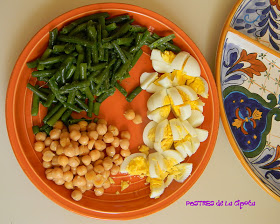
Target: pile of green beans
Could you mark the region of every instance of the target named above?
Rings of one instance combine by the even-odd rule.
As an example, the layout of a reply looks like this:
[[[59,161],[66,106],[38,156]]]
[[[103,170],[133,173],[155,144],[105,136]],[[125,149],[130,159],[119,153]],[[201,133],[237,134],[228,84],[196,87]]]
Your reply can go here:
[[[38,130],[48,132],[57,120],[61,120],[67,125],[74,122],[71,116],[72,111],[78,112],[85,111],[90,119],[93,113],[98,116],[101,103],[114,93],[116,89],[123,94],[129,103],[142,91],[139,86],[128,95],[127,91],[122,87],[121,82],[126,78],[130,77],[129,72],[141,56],[143,52],[141,48],[144,45],[148,45],[152,49],[156,48],[162,51],[169,50],[178,53],[181,49],[172,43],[172,39],[176,36],[173,34],[163,37],[150,33],[145,26],[133,25],[133,19],[128,15],[121,15],[109,18],[111,16],[106,12],[101,12],[80,18],[63,27],[60,31],[56,28],[49,32],[49,43],[47,48],[42,55],[34,60],[27,63],[27,66],[34,69],[32,76],[37,78],[37,80],[46,82],[48,88],[34,86],[28,83],[27,87],[33,92],[33,98],[31,115],[35,117],[38,113],[39,103],[48,108],[48,114],[43,118],[44,125],[40,128],[34,126],[33,131],[37,132]]]

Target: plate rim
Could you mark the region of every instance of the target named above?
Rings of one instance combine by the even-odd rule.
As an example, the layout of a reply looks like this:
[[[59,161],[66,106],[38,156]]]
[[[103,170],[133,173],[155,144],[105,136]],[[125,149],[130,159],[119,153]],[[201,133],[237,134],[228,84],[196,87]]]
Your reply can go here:
[[[230,23],[240,5],[244,0],[238,0],[233,7],[228,16],[224,25],[220,36],[219,43],[216,56],[216,63],[215,67],[216,69],[215,76],[218,92],[220,110],[220,114],[224,129],[231,146],[235,154],[247,172],[258,185],[266,192],[272,197],[280,202],[280,197],[264,184],[262,181],[255,173],[250,167],[248,163],[245,159],[236,141],[235,140],[230,128],[225,111],[222,94],[221,87],[220,73],[221,71],[220,67],[223,54],[223,49],[225,40],[227,33],[232,31]],[[274,52],[275,55],[279,53],[270,49],[270,53]],[[237,30],[234,34],[241,36]],[[264,45],[258,44],[263,50]],[[265,49],[269,51],[268,47]],[[255,43],[256,45],[255,41],[251,41]],[[247,38],[251,40],[251,38]]]
[[[175,24],[171,21],[163,16],[148,9],[136,5],[121,3],[97,3],[78,7],[61,14],[50,21],[39,30],[28,42],[17,59],[11,74],[6,95],[5,110],[6,126],[11,146],[19,164],[26,175],[33,184],[48,198],[60,206],[77,214],[92,218],[111,220],[126,220],[140,218],[154,213],[161,210],[174,202],[184,195],[197,181],[204,171],[213,153],[218,134],[219,120],[218,91],[212,73],[206,60],[199,49],[187,34]],[[214,123],[212,128],[213,132],[209,141],[210,148],[208,147],[207,152],[204,156],[199,165],[201,168],[196,171],[196,177],[186,186],[179,188],[175,195],[172,195],[161,202],[143,209],[135,210],[127,212],[106,213],[95,210],[90,210],[81,206],[74,206],[75,209],[67,204],[63,203],[66,199],[59,194],[52,190],[46,185],[42,183],[41,178],[34,172],[21,148],[17,138],[17,133],[14,128],[16,123],[13,117],[14,113],[8,113],[14,111],[15,95],[15,91],[13,91],[17,82],[17,74],[21,64],[20,59],[30,53],[30,45],[34,42],[36,37],[45,32],[49,25],[56,21],[56,26],[60,20],[64,21],[80,13],[95,10],[106,10],[106,8],[114,8],[117,10],[121,10],[121,9],[143,14],[165,23],[175,28],[177,33],[181,35],[190,44],[197,57],[199,57],[209,79],[213,97],[213,102],[216,106],[216,110],[213,114]],[[12,139],[16,139],[16,141],[12,141]]]

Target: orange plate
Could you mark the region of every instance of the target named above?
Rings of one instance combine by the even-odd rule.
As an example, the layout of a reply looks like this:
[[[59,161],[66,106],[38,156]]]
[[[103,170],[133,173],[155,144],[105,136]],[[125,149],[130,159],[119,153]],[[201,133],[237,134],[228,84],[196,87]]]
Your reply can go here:
[[[196,46],[186,34],[174,24],[165,18],[151,11],[132,5],[112,3],[90,5],[75,9],[60,16],[49,23],[36,34],[27,45],[16,62],[8,87],[6,102],[6,123],[11,144],[18,161],[25,173],[37,188],[48,197],[61,206],[69,210],[85,216],[103,219],[131,219],[146,216],[162,209],[175,201],[189,190],[203,172],[212,154],[217,137],[219,121],[219,112],[216,86],[211,72],[205,59]],[[34,137],[31,126],[40,124],[46,111],[41,107],[38,117],[31,117],[31,111],[32,93],[25,87],[29,81],[34,84],[35,80],[31,78],[31,69],[27,68],[26,63],[36,58],[42,54],[48,43],[49,31],[56,27],[60,29],[66,24],[78,18],[106,10],[111,15],[128,14],[133,17],[136,23],[147,27],[160,35],[176,34],[174,42],[184,50],[190,52],[198,61],[201,67],[202,75],[206,80],[209,86],[209,98],[204,100],[205,104],[204,110],[205,120],[201,127],[209,131],[209,138],[202,143],[198,151],[187,161],[193,163],[193,171],[190,177],[182,184],[173,182],[159,199],[149,199],[149,186],[145,184],[145,179],[120,175],[115,178],[116,185],[106,190],[104,196],[96,197],[92,191],[87,191],[81,201],[77,202],[73,201],[70,196],[70,191],[46,179],[42,165],[42,156],[33,150]],[[132,103],[128,103],[118,91],[110,97],[101,105],[100,118],[105,118],[110,124],[114,124],[121,130],[129,130],[132,135],[131,144],[131,152],[137,152],[137,146],[142,144],[142,133],[145,126],[149,121],[146,115],[147,110],[146,102],[150,94],[144,91],[139,94]],[[126,79],[123,83],[128,93],[139,84],[140,73],[153,71],[149,57],[150,50],[144,48],[145,52],[131,71],[131,78]],[[123,113],[125,109],[130,107],[140,113],[144,119],[142,125],[136,125],[124,118]],[[116,190],[120,192],[120,179],[125,179],[131,182],[130,187],[122,191],[120,195],[115,195]]]

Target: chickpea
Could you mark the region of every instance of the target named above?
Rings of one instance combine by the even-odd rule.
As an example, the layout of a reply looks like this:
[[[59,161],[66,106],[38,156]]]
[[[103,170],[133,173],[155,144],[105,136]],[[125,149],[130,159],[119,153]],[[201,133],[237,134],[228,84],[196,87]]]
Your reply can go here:
[[[100,151],[99,151],[95,149],[96,150],[92,150],[89,154],[91,158],[91,159],[93,162],[98,160],[100,157]]]
[[[52,167],[52,163],[49,161],[50,162],[43,161],[43,167],[47,169]]]
[[[112,146],[116,148],[119,147],[119,138],[118,137],[114,137],[114,140],[111,144]]]
[[[109,125],[108,130],[110,132],[114,135],[112,136],[118,136],[119,135],[119,131],[117,127],[113,125]]]
[[[93,170],[93,166],[94,165],[90,164],[86,166],[87,168],[87,172],[92,171]]]
[[[83,135],[79,138],[78,142],[82,145],[88,145],[89,139],[90,138],[86,135]]]
[[[54,166],[59,166],[58,161],[58,156],[54,156],[51,161],[53,167]]]
[[[64,152],[64,148],[60,145],[58,145],[56,151],[57,156],[58,155],[62,155]]]
[[[80,163],[80,161],[78,157],[71,157],[73,158],[69,158],[69,162],[68,163],[70,167],[77,167]]]
[[[124,115],[127,120],[133,120],[135,117],[135,112],[131,109],[129,109],[125,111]]]
[[[71,167],[71,171],[73,174],[74,175],[78,174],[77,173],[76,169],[78,168],[76,167]]]
[[[53,176],[52,173],[53,169],[46,169],[45,174],[47,179],[49,180],[53,180]]]
[[[80,131],[86,131],[87,130],[88,122],[86,121],[80,121],[81,122],[78,122],[79,127],[80,125]]]
[[[68,127],[70,133],[73,129],[74,130],[80,131],[80,126],[77,124],[73,124]]]
[[[76,141],[78,141],[80,139],[81,135],[81,133],[80,132],[76,130],[73,130],[71,131],[69,136],[71,140]]]
[[[110,171],[108,170],[106,170],[100,174],[107,180],[108,179],[110,175]]]
[[[83,176],[87,173],[87,169],[86,166],[82,165],[80,166],[78,166],[77,169],[77,173],[79,176]]]
[[[57,178],[54,179],[52,180],[56,183],[54,184],[60,185],[64,185],[65,182],[63,178],[55,179]]]
[[[50,149],[53,151],[56,151],[59,144],[59,142],[57,141],[52,141],[50,145]]]
[[[127,156],[131,155],[131,153],[129,149],[127,150],[121,149],[121,152],[120,153],[122,157],[129,157]]]
[[[103,137],[103,141],[106,143],[112,143],[114,141],[114,137],[112,133],[111,132],[107,132]]]
[[[88,134],[89,139],[92,140],[97,140],[98,139],[98,135],[97,131],[89,131]]]
[[[97,124],[102,124],[107,125],[107,121],[104,119],[98,119]]]
[[[46,149],[45,147],[41,153],[42,153],[42,156],[46,151],[50,151],[50,147],[46,147]]]
[[[102,150],[100,153],[100,157],[101,161],[103,158],[104,160],[105,154]]]
[[[101,165],[102,165],[103,161],[104,160],[100,159],[94,162],[94,166]]]
[[[127,131],[121,131],[120,136],[122,139],[126,139],[130,140],[131,136],[129,132]]]
[[[60,139],[67,138],[69,137],[70,133],[68,131],[61,133],[60,138]]]
[[[78,188],[82,193],[86,192],[87,188],[87,185],[83,186],[82,186]]]
[[[63,177],[63,172],[61,168],[57,167],[52,170],[52,175],[54,179],[62,179]]]
[[[127,139],[121,139],[120,142],[120,147],[123,149],[127,150],[128,149],[130,144],[129,145],[129,140]]]
[[[103,184],[103,188],[106,189],[108,189],[111,185],[110,181],[107,179]]]
[[[85,177],[80,176],[76,175],[73,180],[73,185],[77,187],[81,187],[86,185],[86,181]]]
[[[106,148],[106,154],[111,157],[113,157],[115,155],[116,151],[115,147],[114,146],[110,146]]]
[[[89,150],[87,146],[83,145],[82,144],[79,148],[79,155],[85,155],[89,154]]]
[[[45,146],[49,147],[51,145],[52,141],[50,137],[47,137],[44,142],[45,144]]]
[[[91,123],[89,123],[87,127],[87,131],[90,132],[91,131],[95,131],[96,129],[97,124],[93,122]]]
[[[52,151],[49,150],[49,151],[44,152],[43,157],[42,156],[43,161],[48,162],[50,162],[55,155]]]
[[[134,119],[132,120],[134,124],[141,124],[143,122],[142,119],[141,115],[140,114],[136,114]]]
[[[64,149],[64,153],[67,157],[71,157],[70,158],[75,156],[75,149],[69,145],[70,146],[65,147]]]
[[[104,150],[106,147],[106,143],[105,143],[101,140],[96,140],[95,143],[95,149],[99,150],[100,151]]]
[[[102,187],[98,188],[95,188],[94,191],[96,196],[102,196],[104,193],[104,188]]]
[[[86,177],[87,182],[93,182],[94,176],[95,178],[96,174],[93,170],[91,171],[90,171],[85,174],[85,179]]]
[[[53,127],[53,128],[62,130],[64,127],[64,126],[63,122],[59,120],[60,121],[55,122],[54,126]]]
[[[76,201],[80,201],[82,198],[82,192],[79,190],[74,190],[71,194],[72,199],[74,199]]]
[[[72,181],[68,182],[66,181],[64,184],[65,188],[68,189],[74,189],[73,182]]]
[[[69,160],[67,156],[63,155],[59,155],[61,156],[58,156],[58,161],[59,165],[62,165],[60,166],[65,167],[67,165]]]
[[[117,175],[118,174],[120,170],[120,166],[116,165],[113,165],[113,166],[110,171],[111,173],[111,175]]]
[[[104,177],[100,174],[98,174],[94,176],[93,181],[92,181],[95,187],[102,187],[102,186],[105,181]]]
[[[114,160],[114,163],[117,165],[121,165],[123,162],[123,158],[120,156],[118,159]]]
[[[44,142],[40,141],[39,141],[35,142],[35,143],[34,147],[35,151],[40,152],[42,152],[45,147],[45,146]]]
[[[113,161],[113,162],[118,159],[120,158],[120,154],[115,154],[112,159]]]
[[[98,165],[94,166],[93,170],[97,173],[101,173],[104,172],[104,168],[103,165]]]
[[[86,155],[82,157],[82,161],[84,165],[88,166],[91,162],[91,156],[90,155]]]
[[[89,140],[88,144],[88,148],[89,150],[93,149],[95,142],[95,140],[93,139],[91,140]]]
[[[103,140],[103,135],[99,135],[97,139],[99,140]]]
[[[36,141],[40,141],[44,142],[45,141],[47,136],[45,132],[38,132],[35,136]]]
[[[71,171],[67,171],[63,173],[63,179],[67,182],[69,182],[73,180],[73,173]]]
[[[107,131],[107,126],[104,124],[97,124],[96,130],[99,135],[104,135]]]
[[[59,139],[61,134],[61,130],[59,129],[55,129],[55,128],[51,130],[49,134],[51,139],[54,140],[58,140]]]
[[[61,133],[68,132],[68,130],[66,126],[64,126],[64,127],[61,131]]]
[[[66,146],[70,145],[70,138],[69,137],[65,137],[61,139],[60,140],[60,144],[62,147],[66,147]]]
[[[67,166],[62,167],[63,172],[65,172],[70,171],[71,167],[69,165],[65,165]]]
[[[87,182],[86,186],[86,190],[91,190],[93,187],[94,186],[92,182]]]
[[[102,164],[105,170],[110,170],[112,168],[113,164],[112,158],[109,157],[105,157]]]

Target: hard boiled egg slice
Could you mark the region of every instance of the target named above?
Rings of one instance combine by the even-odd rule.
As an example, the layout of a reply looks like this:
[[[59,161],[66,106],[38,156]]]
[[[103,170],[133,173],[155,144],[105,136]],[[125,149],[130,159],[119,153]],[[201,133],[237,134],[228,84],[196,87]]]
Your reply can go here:
[[[191,115],[188,119],[188,121],[194,128],[199,126],[203,123],[204,119],[204,115],[198,110],[192,110]]]
[[[169,186],[172,182],[174,178],[174,176],[172,175],[168,175],[164,183],[165,187],[165,188]]]
[[[183,125],[180,121],[180,120],[175,118],[170,120],[169,119],[169,123],[172,131],[173,139],[174,141],[178,141],[184,138],[187,134],[187,133]]]
[[[155,136],[157,124],[155,121],[152,121],[148,123],[144,129],[143,134],[143,140],[144,144],[148,146],[148,147],[152,149],[154,148]]]
[[[204,129],[196,128],[195,127],[196,134],[197,132],[197,137],[200,142],[203,142],[207,139],[208,135],[208,131]]]
[[[174,115],[181,120],[185,120],[189,118],[191,114],[191,107],[188,103],[184,103],[184,104],[176,106],[174,105],[172,105],[172,110]]]
[[[156,198],[160,197],[160,195],[164,192],[165,186],[164,181],[162,179],[158,178],[150,178],[150,192],[151,190],[150,194],[150,198]]]
[[[152,65],[154,70],[160,73],[168,73],[172,71],[171,64],[172,59],[173,61],[174,56],[173,56],[174,54],[169,53],[165,53],[165,52],[162,54],[161,50],[153,49],[151,53],[151,57],[150,58],[152,61]]]
[[[170,73],[172,70],[171,66],[165,62],[158,61],[154,60],[152,60],[152,66],[155,71],[161,73]]]
[[[154,84],[155,83],[151,83],[146,89],[146,91],[150,93],[154,93],[162,90],[165,89],[163,86]]]
[[[183,102],[189,105],[190,105],[192,111],[193,110],[198,110],[202,112],[203,112],[203,108],[205,104],[199,99],[192,101],[188,100]]]
[[[169,123],[167,119],[165,119],[157,125],[155,136],[155,138],[154,149],[159,152],[162,152],[166,150],[170,149],[173,143],[173,138],[171,129]]]
[[[167,89],[167,93],[170,99],[171,105],[179,105],[183,104],[183,100],[180,94],[176,88],[174,87],[169,88]]]
[[[193,165],[190,163],[183,163],[179,164],[175,166],[178,170],[177,175],[174,175],[174,179],[178,182],[182,183],[183,182],[189,177],[192,171]]]
[[[172,87],[172,81],[171,74],[170,73],[166,73],[162,75],[158,78],[158,79],[154,81],[154,84],[161,86],[165,88],[169,88]]]
[[[173,70],[172,74],[171,72],[172,78],[172,85],[175,86],[185,85],[185,84],[187,80],[187,75],[181,70]]]
[[[122,173],[126,173],[132,175],[141,175],[139,176],[147,175],[149,171],[148,163],[146,154],[142,153],[134,153],[124,159],[124,160],[120,167],[120,172]]]
[[[188,121],[189,120],[183,120],[185,121],[181,121],[184,127],[190,136],[195,137],[197,137],[197,133],[195,129],[193,127]]]
[[[193,101],[198,99],[198,97],[196,93],[191,87],[184,85],[180,86],[176,86],[177,89],[183,100],[184,101]]]
[[[163,155],[165,159],[165,163],[167,168],[167,170],[171,167],[177,164],[178,164],[184,160],[183,156],[178,152],[175,150],[169,149],[171,150],[167,150],[162,153],[162,155]]]
[[[152,83],[158,78],[158,74],[157,72],[151,73],[144,72],[140,77],[140,87],[144,90],[146,90],[148,86]]]
[[[169,105],[167,105],[162,107],[155,109],[157,110],[152,111],[148,111],[147,113],[147,117],[151,120],[155,121],[155,122],[159,123],[165,119],[169,116],[171,110],[171,106]]]
[[[201,74],[201,70],[198,62],[194,57],[190,55],[187,60],[183,69],[183,70],[186,74],[186,75],[195,77],[199,77]]]
[[[167,94],[166,89],[163,89],[163,90],[156,92],[149,98],[147,102],[147,106],[149,111],[152,111],[158,108],[168,105],[170,105],[170,100]]]
[[[190,55],[188,52],[182,51],[179,53],[178,53],[172,62],[171,65],[172,70],[182,70],[183,68],[183,66],[186,60]]]
[[[191,140],[193,153],[191,154],[194,154],[196,152],[200,145],[200,142],[198,138],[196,137],[192,137]]]
[[[177,151],[181,154],[184,159],[187,157],[187,156],[192,155],[192,145],[190,141],[178,141],[174,143],[174,146]]]
[[[204,98],[208,98],[208,85],[205,79],[201,77],[197,77],[193,82],[189,84],[189,85],[196,93]]]
[[[158,178],[165,179],[165,178],[168,174],[166,171],[166,167],[164,161],[164,157],[158,152],[154,152],[156,153],[151,153],[148,158],[149,164],[149,176],[152,178]]]

